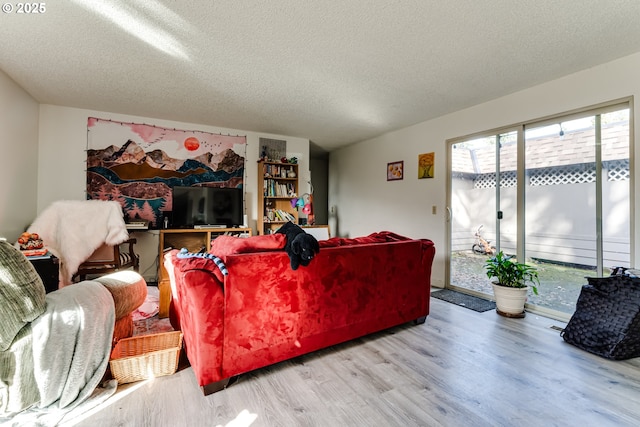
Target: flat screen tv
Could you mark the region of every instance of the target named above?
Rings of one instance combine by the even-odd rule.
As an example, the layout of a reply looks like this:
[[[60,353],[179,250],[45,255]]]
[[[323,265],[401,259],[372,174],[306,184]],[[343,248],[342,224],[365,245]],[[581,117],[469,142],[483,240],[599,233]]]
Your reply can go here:
[[[177,228],[193,228],[197,226],[212,226],[237,227],[243,225],[243,190],[239,188],[193,187],[175,186],[172,190],[172,227]]]

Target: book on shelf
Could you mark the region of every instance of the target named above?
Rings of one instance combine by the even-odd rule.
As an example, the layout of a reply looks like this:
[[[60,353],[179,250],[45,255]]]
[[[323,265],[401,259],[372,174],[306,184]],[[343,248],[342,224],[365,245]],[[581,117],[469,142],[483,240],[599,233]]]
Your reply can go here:
[[[266,178],[284,179],[289,178],[288,172],[295,171],[293,164],[264,164],[263,175]]]
[[[126,228],[129,229],[148,229],[149,227],[150,221],[146,220],[133,219],[126,222]]]
[[[35,249],[25,250],[21,250],[21,253],[31,260],[49,258],[51,255],[46,247],[45,248]]]
[[[277,218],[281,221],[287,222],[288,221],[294,221],[295,223],[295,217],[290,213],[280,209],[275,209],[274,212]]]
[[[290,182],[288,183],[280,183],[273,179],[264,180],[264,193],[263,193],[265,197],[295,197],[295,184]]]

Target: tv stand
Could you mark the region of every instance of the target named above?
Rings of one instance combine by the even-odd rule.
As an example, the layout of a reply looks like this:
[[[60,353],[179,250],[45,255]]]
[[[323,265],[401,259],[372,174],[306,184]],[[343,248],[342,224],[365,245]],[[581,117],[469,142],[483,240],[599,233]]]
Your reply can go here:
[[[164,267],[164,253],[171,249],[178,249],[185,248],[191,252],[197,252],[203,250],[209,251],[211,246],[211,240],[220,235],[231,235],[241,237],[248,237],[252,235],[252,229],[241,227],[228,227],[210,226],[206,228],[180,229],[164,229],[160,230],[159,241],[159,256],[158,277],[159,299],[159,317],[162,318],[168,317],[171,297],[170,281],[168,273]]]

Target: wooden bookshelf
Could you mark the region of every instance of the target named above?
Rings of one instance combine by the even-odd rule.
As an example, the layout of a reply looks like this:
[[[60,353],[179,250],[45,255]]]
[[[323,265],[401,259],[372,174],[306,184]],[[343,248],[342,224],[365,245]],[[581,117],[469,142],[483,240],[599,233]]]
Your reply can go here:
[[[296,207],[292,206],[291,202],[299,196],[299,175],[298,164],[260,161],[258,165],[258,205],[257,228],[259,234],[271,234],[288,221],[298,224],[298,211]]]

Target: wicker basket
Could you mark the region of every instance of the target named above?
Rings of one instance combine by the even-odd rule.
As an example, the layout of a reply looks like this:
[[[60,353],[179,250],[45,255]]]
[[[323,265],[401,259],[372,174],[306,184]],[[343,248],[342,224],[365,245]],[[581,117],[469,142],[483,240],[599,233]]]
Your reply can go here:
[[[118,342],[111,353],[110,368],[113,376],[119,384],[123,384],[161,376],[170,375],[176,372],[182,345],[182,333],[178,331],[139,336],[123,339]]]

